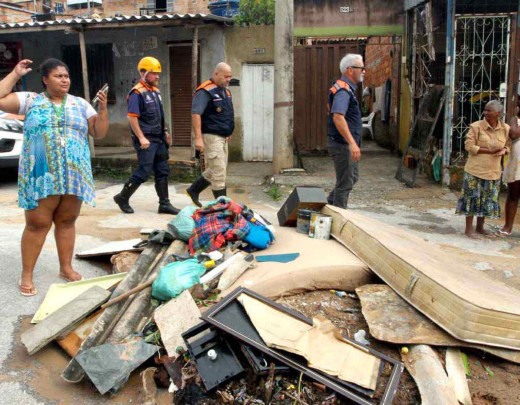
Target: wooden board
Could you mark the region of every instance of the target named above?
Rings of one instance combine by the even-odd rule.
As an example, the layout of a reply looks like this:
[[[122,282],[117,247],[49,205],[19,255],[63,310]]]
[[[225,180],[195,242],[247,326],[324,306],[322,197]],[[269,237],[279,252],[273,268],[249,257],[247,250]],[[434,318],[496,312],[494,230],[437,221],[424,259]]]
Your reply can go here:
[[[141,251],[145,248],[134,248],[134,246],[143,240],[138,238],[134,239],[121,241],[110,242],[95,248],[83,251],[76,254],[76,257],[81,258],[110,255],[125,251]]]
[[[34,327],[28,330],[21,335],[21,341],[26,347],[30,355],[32,355],[54,339],[67,333],[71,330],[83,319],[108,299],[111,293],[100,287],[94,286],[69,303],[60,308]]]
[[[520,292],[460,262],[457,256],[446,251],[437,246],[399,228],[382,223],[351,210],[345,210],[327,205],[322,213],[333,216],[332,235],[360,258],[382,279],[404,299],[446,331],[455,337],[466,342],[483,344],[520,350]]]
[[[430,347],[426,345],[417,345],[411,347],[408,354],[401,356],[407,370],[416,382],[420,392],[422,405],[459,405],[455,393],[443,367],[437,353]]]
[[[242,286],[252,290],[272,299],[309,291],[333,289],[353,292],[355,288],[375,281],[375,276],[361,260],[334,240],[323,240],[313,239],[304,234],[299,233],[293,228],[275,226],[276,243],[261,251],[261,255],[291,253],[300,253],[299,257],[294,261],[287,263],[265,262],[257,263],[255,268],[247,270],[232,286],[221,294],[226,295],[237,287]]]
[[[61,348],[64,349],[67,354],[72,357],[75,357],[83,341],[87,338],[91,331],[94,324],[104,310],[96,311],[96,312],[81,322],[76,328],[63,338],[57,339],[56,341]]]
[[[422,344],[437,346],[454,346],[474,348],[515,363],[520,363],[520,351],[468,343],[455,338],[437,326],[396,294],[389,286],[381,284],[373,285],[368,284],[355,289],[361,303],[363,315],[369,327],[370,335],[379,340],[401,345]]]

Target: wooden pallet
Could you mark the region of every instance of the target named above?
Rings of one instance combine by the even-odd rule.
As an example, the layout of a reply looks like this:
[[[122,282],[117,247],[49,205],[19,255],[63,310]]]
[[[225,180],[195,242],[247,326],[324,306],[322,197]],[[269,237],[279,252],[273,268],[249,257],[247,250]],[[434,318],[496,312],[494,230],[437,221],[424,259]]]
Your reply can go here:
[[[350,210],[345,210],[327,205],[321,212],[333,216],[332,235],[360,258],[382,279],[405,300],[453,336],[463,341],[520,350],[520,292],[462,263],[457,256],[397,227],[390,226]]]

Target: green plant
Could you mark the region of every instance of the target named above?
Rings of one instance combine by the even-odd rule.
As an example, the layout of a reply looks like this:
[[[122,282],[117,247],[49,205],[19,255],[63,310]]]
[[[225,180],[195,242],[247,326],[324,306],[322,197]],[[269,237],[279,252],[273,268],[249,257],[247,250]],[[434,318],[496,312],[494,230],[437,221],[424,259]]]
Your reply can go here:
[[[239,14],[235,17],[235,21],[240,25],[274,25],[275,17],[275,0],[240,0],[239,9]]]
[[[266,192],[273,200],[277,201],[281,199],[282,195],[282,193],[279,186],[277,184],[273,184]]]

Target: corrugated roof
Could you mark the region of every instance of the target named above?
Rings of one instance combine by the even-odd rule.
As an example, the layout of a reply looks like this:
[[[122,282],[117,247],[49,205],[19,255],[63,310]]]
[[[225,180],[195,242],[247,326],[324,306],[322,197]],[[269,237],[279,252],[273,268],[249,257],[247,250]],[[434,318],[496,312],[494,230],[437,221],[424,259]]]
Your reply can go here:
[[[48,21],[37,21],[0,24],[0,29],[27,28],[34,28],[52,26],[70,26],[79,25],[83,26],[87,25],[110,24],[115,24],[129,22],[142,22],[163,21],[182,20],[186,21],[195,20],[200,20],[210,22],[217,22],[232,23],[234,19],[218,16],[211,14],[199,14],[170,14],[148,15],[139,16],[135,15],[131,16],[124,16],[104,18],[81,18],[63,19]]]

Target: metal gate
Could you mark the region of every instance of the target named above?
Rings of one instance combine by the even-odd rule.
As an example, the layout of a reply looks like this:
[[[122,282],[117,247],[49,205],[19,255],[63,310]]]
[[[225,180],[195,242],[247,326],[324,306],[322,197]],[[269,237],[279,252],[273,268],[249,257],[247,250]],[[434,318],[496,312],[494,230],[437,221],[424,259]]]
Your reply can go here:
[[[360,40],[352,40],[347,43],[337,44],[319,44],[294,47],[294,119],[293,124],[294,138],[300,151],[326,150],[327,112],[327,92],[334,81],[340,77],[339,64],[342,57],[349,53],[363,54],[365,42]]]
[[[262,64],[256,65],[248,64],[244,64],[242,68],[242,84],[241,88],[242,92],[243,108],[243,161],[272,161],[273,155],[273,139],[274,125],[273,121],[274,115],[273,111],[274,99],[274,65],[270,64]]]
[[[453,95],[452,154],[455,163],[465,158],[464,140],[470,124],[475,121],[482,119],[482,114],[485,104],[492,99],[499,100],[505,105],[507,89],[508,68],[510,41],[510,15],[492,15],[490,16],[457,16],[455,22],[455,74],[452,81]]]

